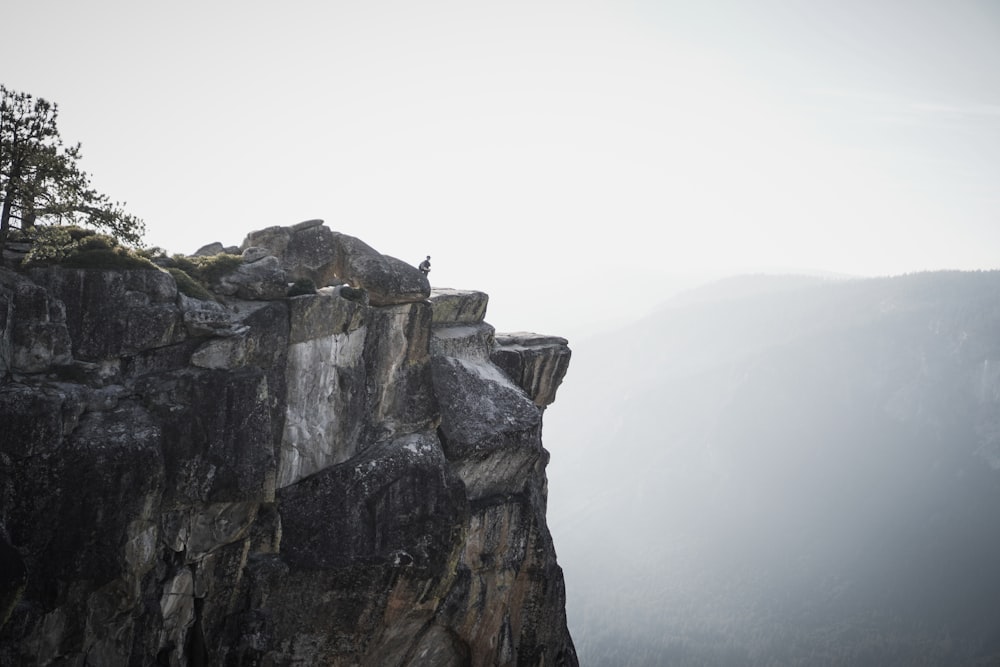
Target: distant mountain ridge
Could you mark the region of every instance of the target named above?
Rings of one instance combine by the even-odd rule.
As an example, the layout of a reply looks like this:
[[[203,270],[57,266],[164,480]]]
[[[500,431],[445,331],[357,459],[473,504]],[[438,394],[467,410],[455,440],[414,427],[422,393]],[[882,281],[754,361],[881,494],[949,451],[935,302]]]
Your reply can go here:
[[[1000,658],[1000,576],[994,568],[1000,557],[1000,271],[920,273],[888,278],[837,280],[790,277],[734,279],[673,300],[636,325],[575,345],[572,381],[561,396],[563,410],[546,416],[546,438],[562,466],[551,474],[550,519],[567,576],[569,618],[583,664],[721,664],[975,664]]]

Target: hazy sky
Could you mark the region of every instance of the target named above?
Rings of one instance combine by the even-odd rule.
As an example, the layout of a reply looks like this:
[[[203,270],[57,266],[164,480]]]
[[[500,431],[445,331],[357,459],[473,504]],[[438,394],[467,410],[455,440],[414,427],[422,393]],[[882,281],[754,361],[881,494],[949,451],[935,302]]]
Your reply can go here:
[[[211,241],[238,245],[249,230],[318,218],[386,253],[417,263],[427,253],[434,257],[433,284],[491,292],[491,312],[500,300],[549,304],[558,296],[650,293],[649,273],[720,269],[810,269],[863,274],[890,274],[931,268],[996,268],[1000,236],[1000,2],[987,1],[786,1],[448,2],[224,1],[152,3],[104,0],[37,0],[7,4],[3,13],[3,84],[59,103],[63,137],[83,144],[83,164],[97,187],[148,221],[147,243],[187,253]],[[503,328],[532,328],[532,322],[493,322]]]

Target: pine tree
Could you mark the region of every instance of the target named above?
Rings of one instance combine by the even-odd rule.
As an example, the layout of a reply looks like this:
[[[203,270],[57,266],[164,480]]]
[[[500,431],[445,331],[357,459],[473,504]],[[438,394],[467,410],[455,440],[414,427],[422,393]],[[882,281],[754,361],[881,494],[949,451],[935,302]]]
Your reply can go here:
[[[54,103],[0,86],[0,213],[0,247],[6,239],[11,229],[29,230],[37,224],[78,224],[99,229],[126,243],[138,245],[146,227],[142,220],[124,211],[122,203],[114,202],[91,187],[89,175],[77,166],[82,154],[80,144],[65,146],[57,128],[58,107]]]

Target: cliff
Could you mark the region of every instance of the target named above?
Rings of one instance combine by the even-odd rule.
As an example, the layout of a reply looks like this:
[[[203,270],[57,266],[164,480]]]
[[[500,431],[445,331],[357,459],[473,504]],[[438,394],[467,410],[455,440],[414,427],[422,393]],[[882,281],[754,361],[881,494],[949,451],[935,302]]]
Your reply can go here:
[[[488,296],[475,291],[433,290],[419,270],[315,221],[250,233],[234,269],[212,279],[213,299],[192,298],[165,270],[0,269],[0,622],[0,663],[30,665],[577,665],[566,623],[564,585],[545,518],[547,453],[541,442],[542,417],[566,371],[570,355],[565,339],[531,334],[496,335],[484,319]],[[307,279],[322,287],[314,294],[287,297],[289,282]]]

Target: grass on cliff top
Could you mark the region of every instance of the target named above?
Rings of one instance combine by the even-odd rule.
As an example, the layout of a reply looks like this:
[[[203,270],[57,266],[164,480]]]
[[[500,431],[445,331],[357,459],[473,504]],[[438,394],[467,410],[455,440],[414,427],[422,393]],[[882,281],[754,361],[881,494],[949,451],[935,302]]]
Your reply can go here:
[[[214,284],[219,282],[221,278],[237,269],[244,262],[241,255],[222,253],[209,256],[195,256],[173,255],[171,259],[174,267],[179,269],[194,279],[204,284]]]
[[[57,266],[73,269],[121,270],[160,270],[160,265],[172,275],[181,294],[200,300],[219,300],[208,288],[244,263],[241,255],[222,253],[216,255],[192,257],[177,254],[168,259],[160,248],[133,249],[121,246],[115,238],[76,226],[49,225],[37,227],[20,233],[20,240],[30,242],[31,246],[21,265],[22,269],[49,266]]]
[[[110,236],[76,226],[50,225],[33,229],[25,234],[32,245],[22,264],[22,269],[55,265],[74,269],[157,270],[156,266],[146,258],[141,256],[135,251],[120,245],[117,240]]]
[[[178,291],[187,296],[196,299],[209,301],[218,300],[204,285],[193,278],[184,270],[177,267],[167,267],[166,271],[174,277]]]
[[[175,254],[164,263],[166,270],[174,277],[179,291],[187,296],[202,300],[219,300],[210,290],[208,286],[217,285],[224,276],[234,271],[244,262],[241,255],[225,253],[220,253],[212,256],[190,256]],[[159,249],[151,249],[152,253]]]

